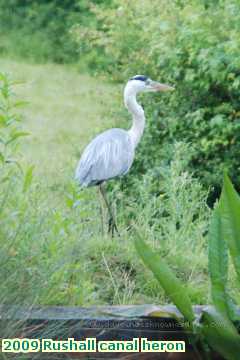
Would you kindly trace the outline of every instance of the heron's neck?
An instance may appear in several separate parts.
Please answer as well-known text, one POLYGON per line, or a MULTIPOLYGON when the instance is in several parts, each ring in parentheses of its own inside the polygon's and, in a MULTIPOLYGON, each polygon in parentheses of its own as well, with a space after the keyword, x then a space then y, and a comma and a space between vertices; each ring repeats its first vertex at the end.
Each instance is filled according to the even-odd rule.
POLYGON ((131 127, 129 131, 128 132, 134 146, 134 148, 137 146, 143 134, 144 129, 145 125, 145 118, 144 111, 140 104, 137 103, 136 97, 136 93, 130 89, 125 89, 124 96, 124 103, 128 110, 132 115, 133 122, 131 127))

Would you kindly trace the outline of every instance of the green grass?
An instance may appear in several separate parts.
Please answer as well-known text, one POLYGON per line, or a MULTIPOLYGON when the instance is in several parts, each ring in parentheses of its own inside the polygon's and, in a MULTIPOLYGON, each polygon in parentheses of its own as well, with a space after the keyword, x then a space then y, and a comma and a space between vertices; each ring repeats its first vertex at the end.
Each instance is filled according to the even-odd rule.
POLYGON ((24 157, 30 162, 36 163, 36 173, 40 178, 44 177, 44 183, 51 185, 58 183, 58 178, 62 180, 72 177, 77 158, 83 147, 97 132, 114 125, 114 119, 111 115, 113 109, 112 102, 114 103, 118 89, 101 80, 91 78, 87 75, 81 75, 70 68, 51 64, 45 65, 31 65, 3 59, 0 62, 0 69, 10 74, 12 78, 24 82, 16 87, 17 95, 29 103, 23 110, 24 120, 24 127, 31 133, 31 137, 26 141, 23 150, 24 157), (109 114, 104 110, 109 107, 109 114))
POLYGON ((196 303, 206 303, 208 298, 206 233, 208 226, 208 210, 205 203, 206 194, 196 180, 184 171, 184 157, 189 150, 181 145, 176 146, 174 160, 171 166, 167 165, 160 170, 162 187, 159 197, 153 196, 151 191, 152 175, 147 173, 140 179, 136 179, 136 197, 127 198, 121 190, 121 180, 116 180, 112 191, 109 195, 117 199, 117 215, 121 235, 112 240, 106 233, 102 235, 99 197, 96 188, 87 189, 80 192, 73 180, 75 168, 82 149, 93 136, 100 131, 125 121, 118 117, 119 111, 123 106, 122 101, 121 87, 107 83, 103 78, 93 78, 87 75, 79 74, 75 68, 50 64, 36 65, 1 59, 0 70, 10 73, 13 78, 25 82, 16 87, 16 96, 30 103, 22 110, 24 118, 24 128, 30 132, 31 136, 25 138, 21 148, 22 162, 34 164, 34 175, 31 187, 28 193, 23 193, 19 184, 8 197, 6 219, 0 233, 0 240, 4 256, 7 260, 1 270, 1 302, 76 305, 152 303, 164 303, 168 301, 152 274, 143 266, 134 249, 134 231, 128 229, 132 221, 155 250, 165 257, 189 290, 191 299, 196 303))

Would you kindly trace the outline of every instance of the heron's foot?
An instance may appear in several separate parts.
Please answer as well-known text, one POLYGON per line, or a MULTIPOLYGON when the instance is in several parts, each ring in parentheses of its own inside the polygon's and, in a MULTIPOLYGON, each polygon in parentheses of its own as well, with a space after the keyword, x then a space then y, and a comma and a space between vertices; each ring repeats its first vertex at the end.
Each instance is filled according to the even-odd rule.
POLYGON ((118 229, 114 218, 112 217, 109 218, 108 227, 108 233, 111 234, 112 237, 114 237, 114 236, 115 231, 118 235, 120 235, 118 229))

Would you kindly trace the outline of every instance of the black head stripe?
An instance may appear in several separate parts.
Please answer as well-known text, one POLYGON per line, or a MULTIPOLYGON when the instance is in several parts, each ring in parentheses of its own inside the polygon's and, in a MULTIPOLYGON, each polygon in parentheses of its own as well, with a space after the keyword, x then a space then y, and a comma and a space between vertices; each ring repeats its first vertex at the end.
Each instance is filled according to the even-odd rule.
POLYGON ((144 82, 149 78, 146 76, 142 75, 138 75, 133 77, 129 80, 137 80, 144 81, 144 82))

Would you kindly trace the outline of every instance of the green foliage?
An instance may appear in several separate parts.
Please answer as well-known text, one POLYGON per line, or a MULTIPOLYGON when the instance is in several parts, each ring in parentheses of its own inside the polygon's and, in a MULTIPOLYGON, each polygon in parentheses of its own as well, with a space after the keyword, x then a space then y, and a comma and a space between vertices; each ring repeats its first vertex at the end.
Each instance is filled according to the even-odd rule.
POLYGON ((231 321, 225 316, 220 312, 215 309, 208 309, 203 312, 202 320, 204 325, 203 326, 202 331, 205 336, 206 340, 211 347, 216 351, 220 353, 226 360, 238 360, 239 356, 240 346, 240 336, 231 321))
MULTIPOLYGON (((76 271, 82 266, 76 259, 78 255, 76 250, 75 261, 71 253, 76 245, 69 246, 71 242, 69 233, 70 229, 77 221, 72 218, 68 220, 67 214, 63 214, 60 210, 48 209, 40 205, 41 195, 39 191, 39 186, 33 173, 34 167, 25 165, 20 152, 20 142, 28 132, 22 130, 22 118, 16 109, 24 103, 15 100, 14 92, 16 83, 12 82, 5 74, 0 74, 0 150, 1 154, 0 173, 0 243, 1 250, 0 257, 0 304, 21 304, 31 305, 36 302, 39 304, 44 303, 61 303, 66 296, 68 303, 81 302, 84 297, 84 291, 88 291, 91 286, 84 274, 84 279, 80 280, 79 276, 77 282, 85 284, 83 288, 74 286, 76 271), (64 287, 66 282, 68 286, 64 287)), ((6 327, 5 331, 6 335, 11 329, 6 327)), ((76 217, 80 216, 77 211, 76 217)), ((79 271, 79 275, 84 272, 79 271)))
MULTIPOLYGON (((206 342, 213 349, 229 360, 237 360, 239 356, 240 346, 240 336, 233 322, 239 317, 233 312, 233 308, 230 301, 230 297, 227 288, 228 274, 227 247, 230 251, 238 275, 238 264, 235 260, 240 258, 239 241, 239 234, 236 227, 239 219, 240 205, 240 198, 234 189, 226 174, 225 174, 223 191, 218 205, 215 207, 210 225, 209 236, 209 267, 212 290, 212 299, 215 307, 204 310, 199 324, 196 318, 194 328, 195 334, 202 342, 206 342)), ((195 317, 188 315, 192 313, 191 304, 188 297, 184 299, 185 293, 185 289, 175 276, 164 259, 155 254, 137 233, 135 245, 137 251, 144 263, 153 273, 156 278, 164 289, 166 293, 178 308, 186 319, 192 323, 195 317)))
MULTIPOLYGON (((188 243, 188 248, 193 252, 201 252, 204 247, 205 242, 204 237, 208 229, 209 209, 206 203, 206 199, 208 194, 197 180, 187 171, 189 159, 189 154, 191 154, 191 150, 189 146, 183 143, 175 143, 172 147, 171 160, 168 165, 163 161, 159 167, 149 171, 137 179, 131 171, 128 177, 133 178, 133 186, 129 195, 124 201, 122 210, 125 218, 130 224, 133 218, 139 226, 153 230, 156 236, 161 238, 161 248, 165 247, 165 251, 169 253, 169 257, 174 254, 174 251, 180 251, 184 254, 184 248, 188 243)), ((125 181, 123 178, 122 181, 115 185, 113 197, 117 197, 122 188, 124 189, 125 181)))
MULTIPOLYGON (((124 81, 135 73, 144 73, 155 79, 175 85, 176 90, 171 96, 167 95, 147 99, 145 105, 148 121, 148 127, 135 164, 135 175, 145 172, 150 168, 158 167, 160 159, 169 160, 169 145, 180 140, 191 144, 192 153, 189 167, 201 180, 206 187, 215 186, 215 192, 219 193, 221 176, 223 168, 227 168, 234 182, 240 187, 240 165, 239 161, 240 143, 240 107, 239 98, 240 76, 239 72, 240 20, 240 5, 238 0, 225 0, 210 2, 190 0, 185 2, 160 0, 135 2, 114 0, 112 7, 107 9, 97 6, 92 9, 98 21, 98 27, 94 32, 75 28, 75 35, 81 47, 84 40, 88 45, 88 51, 94 55, 99 48, 100 60, 96 65, 98 69, 110 73, 113 79, 124 81)), ((213 204, 215 195, 210 200, 213 204)))
POLYGON ((11 172, 14 171, 10 165, 14 163, 19 165, 15 156, 17 154, 19 139, 23 137, 28 135, 28 133, 21 130, 20 126, 21 118, 16 111, 16 108, 23 104, 19 102, 14 102, 12 98, 13 92, 13 87, 14 83, 10 81, 6 74, 0 73, 0 182, 4 182, 11 176, 11 172))
MULTIPOLYGON (((156 173, 150 171, 140 178, 135 178, 133 187, 134 193, 127 197, 122 188, 122 182, 118 180, 112 192, 112 200, 117 200, 117 217, 118 223, 123 224, 122 232, 126 228, 130 230, 133 223, 154 248, 156 252, 160 257, 164 256, 170 267, 176 271, 180 278, 186 285, 187 290, 192 301, 199 304, 206 303, 208 296, 208 292, 206 288, 207 256, 206 237, 210 212, 206 203, 207 193, 197 181, 186 171, 189 151, 189 147, 182 143, 176 143, 173 147, 172 161, 168 164, 163 163, 156 173), (155 188, 158 183, 158 189, 155 188)), ((138 274, 137 284, 141 284, 139 291, 143 292, 156 302, 164 303, 168 301, 161 288, 148 275, 147 282, 145 278, 138 274)), ((129 234, 127 231, 124 237, 128 238, 129 234)))
POLYGON ((239 281, 240 283, 240 221, 239 223, 240 215, 240 198, 227 175, 225 173, 224 180, 224 185, 222 195, 220 201, 220 209, 222 218, 223 226, 223 235, 228 245, 239 281))
POLYGON ((136 237, 135 244, 136 250, 146 266, 151 270, 156 278, 159 282, 170 299, 176 305, 180 312, 184 315, 185 319, 192 323, 194 319, 194 315, 191 304, 190 300, 184 288, 184 287, 174 274, 165 261, 154 253, 147 245, 139 235, 136 237))
MULTIPOLYGON (((77 23, 87 24, 93 20, 89 9, 90 5, 86 0, 66 0, 62 1, 56 0, 51 1, 47 0, 35 2, 12 0, 10 1, 0 0, 0 40, 1 38, 0 52, 3 53, 34 60, 38 62, 48 61, 52 61, 60 63, 73 62, 77 60, 78 54, 76 50, 76 46, 70 34, 71 27, 77 23)), ((96 4, 102 1, 96 0, 96 4)))
POLYGON ((229 313, 228 304, 228 293, 226 287, 228 276, 228 253, 227 244, 223 235, 223 227, 222 218, 220 212, 219 206, 214 209, 209 229, 209 233, 208 237, 209 241, 209 272, 211 280, 212 294, 212 299, 215 306, 218 309, 223 313, 227 314, 229 313))

